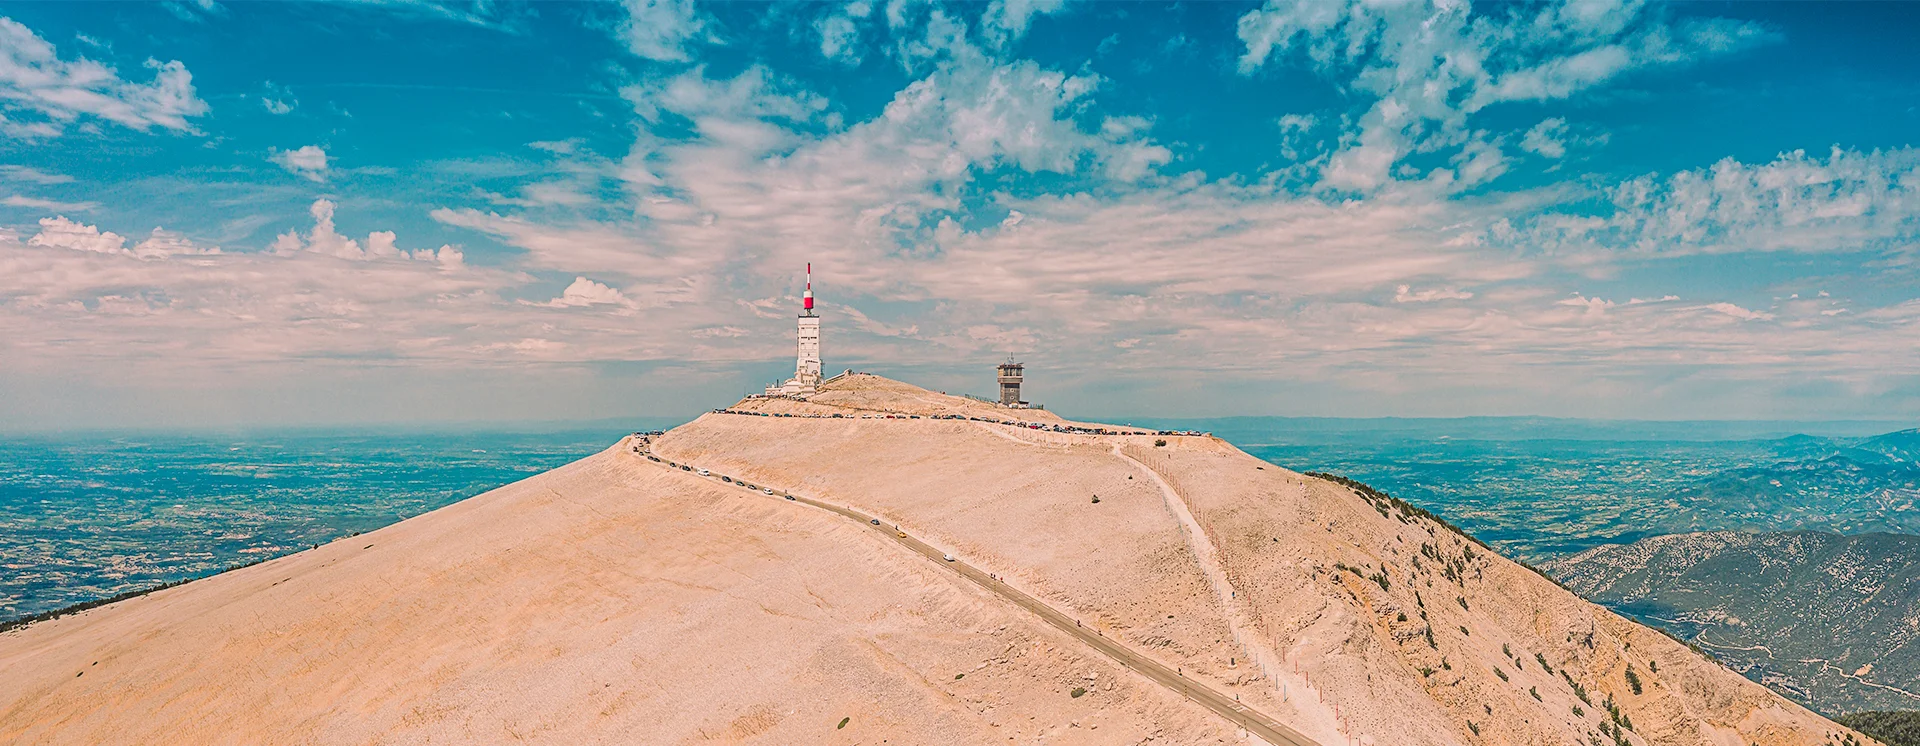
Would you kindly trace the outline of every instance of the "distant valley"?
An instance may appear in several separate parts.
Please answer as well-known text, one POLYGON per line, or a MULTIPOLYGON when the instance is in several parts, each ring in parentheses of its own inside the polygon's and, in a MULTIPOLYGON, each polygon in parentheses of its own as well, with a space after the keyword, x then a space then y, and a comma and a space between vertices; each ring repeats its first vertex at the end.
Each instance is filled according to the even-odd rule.
POLYGON ((1629 544, 1598 547, 1548 564, 1545 569, 1577 593, 1654 626, 1667 629, 1753 679, 1826 713, 1920 709, 1920 536, 1874 533, 1848 536, 1815 531, 1763 533, 1709 532, 1653 537, 1629 544))

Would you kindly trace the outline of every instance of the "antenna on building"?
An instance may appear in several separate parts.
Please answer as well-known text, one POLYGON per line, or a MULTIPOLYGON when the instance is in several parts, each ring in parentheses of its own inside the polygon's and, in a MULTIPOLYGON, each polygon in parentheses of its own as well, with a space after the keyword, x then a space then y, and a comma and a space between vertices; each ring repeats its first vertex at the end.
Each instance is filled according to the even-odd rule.
POLYGON ((811 265, 809 261, 806 266, 806 283, 805 290, 803 294, 803 310, 807 311, 809 316, 814 306, 814 299, 811 287, 811 265))

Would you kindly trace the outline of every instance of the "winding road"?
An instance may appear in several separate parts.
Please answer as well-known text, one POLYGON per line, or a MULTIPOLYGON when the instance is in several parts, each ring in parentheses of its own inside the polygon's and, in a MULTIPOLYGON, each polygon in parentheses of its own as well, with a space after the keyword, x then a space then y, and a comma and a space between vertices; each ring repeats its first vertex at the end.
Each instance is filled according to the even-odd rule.
MULTIPOLYGON (((1090 628, 1081 626, 1078 621, 1045 603, 958 559, 947 561, 948 553, 906 533, 897 527, 876 523, 876 518, 847 506, 836 505, 775 490, 772 497, 819 508, 853 520, 967 579, 1038 617, 1052 626, 1070 635, 1129 669, 1209 709, 1253 735, 1277 746, 1319 746, 1316 742, 1269 716, 1243 705, 1232 697, 1185 677, 1179 672, 1138 653, 1090 628)), ((657 458, 659 466, 677 470, 683 465, 652 454, 647 439, 633 438, 632 445, 639 456, 657 458)), ((723 477, 717 473, 705 478, 720 481, 723 477)), ((697 476, 700 467, 687 464, 697 476)), ((746 489, 742 483, 735 481, 731 485, 746 489)))

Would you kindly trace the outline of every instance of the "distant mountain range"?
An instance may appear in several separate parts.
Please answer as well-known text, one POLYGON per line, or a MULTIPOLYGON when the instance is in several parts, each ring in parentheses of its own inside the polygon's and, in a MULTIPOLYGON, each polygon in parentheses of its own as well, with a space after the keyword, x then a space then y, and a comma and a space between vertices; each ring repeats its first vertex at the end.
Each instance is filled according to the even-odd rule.
MULTIPOLYGON (((1547 564, 1546 570, 1580 595, 1672 632, 1754 679, 1828 714, 1873 710, 1920 710, 1920 536, 1886 533, 1847 535, 1814 531, 1755 533, 1718 531, 1652 537, 1628 544, 1597 547, 1547 564)), ((1872 438, 1842 455, 1829 454, 1821 444, 1808 469, 1759 472, 1785 477, 1808 476, 1810 481, 1857 473, 1858 464, 1908 457, 1896 448, 1912 448, 1914 433, 1899 433, 1904 438, 1872 438)), ((1716 490, 1755 484, 1756 476, 1723 481, 1716 490)))
POLYGON ((1920 525, 1920 510, 1915 510, 1915 498, 1920 496, 1920 430, 1907 430, 1866 438, 1838 439, 1799 435, 1770 442, 1773 458, 1704 476, 1694 484, 1675 491, 1670 498, 1684 507, 1711 505, 1720 511, 1769 516, 1815 509, 1822 512, 1827 524, 1879 517, 1887 527, 1910 530, 1920 525))

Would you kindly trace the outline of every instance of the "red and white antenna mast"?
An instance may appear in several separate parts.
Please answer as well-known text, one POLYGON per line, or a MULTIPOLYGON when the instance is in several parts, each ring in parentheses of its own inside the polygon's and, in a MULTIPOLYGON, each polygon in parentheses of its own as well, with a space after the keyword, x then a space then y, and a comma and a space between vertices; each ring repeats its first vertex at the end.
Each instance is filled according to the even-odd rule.
POLYGON ((811 289, 811 265, 809 261, 806 266, 806 288, 803 295, 803 310, 811 312, 814 307, 814 298, 811 289))

